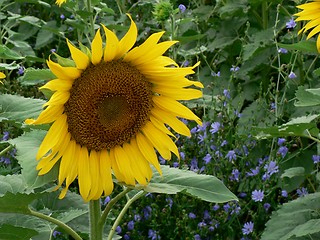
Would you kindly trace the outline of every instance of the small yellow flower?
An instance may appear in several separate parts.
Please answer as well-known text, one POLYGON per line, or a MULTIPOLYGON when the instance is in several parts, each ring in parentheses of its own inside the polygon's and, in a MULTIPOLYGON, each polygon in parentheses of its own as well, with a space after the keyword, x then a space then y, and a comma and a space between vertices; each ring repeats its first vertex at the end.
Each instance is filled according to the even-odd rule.
POLYGON ((58 185, 62 186, 65 181, 65 187, 60 194, 60 198, 64 197, 70 184, 78 177, 79 190, 82 197, 86 201, 100 198, 103 194, 108 196, 113 190, 112 174, 116 177, 118 181, 131 185, 139 184, 146 185, 151 178, 152 174, 151 163, 161 174, 161 170, 155 148, 164 159, 170 160, 172 152, 179 158, 178 149, 171 138, 172 134, 167 127, 182 135, 190 136, 190 131, 180 118, 193 120, 200 124, 200 119, 190 110, 178 101, 198 98, 202 96, 202 92, 194 87, 204 87, 200 82, 187 79, 185 75, 194 74, 193 70, 199 63, 191 67, 179 67, 175 61, 163 55, 176 41, 166 41, 158 43, 164 32, 153 33, 142 45, 132 48, 137 38, 137 28, 130 16, 131 26, 123 38, 119 40, 114 32, 102 25, 106 36, 105 48, 98 28, 90 48, 84 52, 75 47, 71 42, 67 41, 75 67, 65 67, 48 59, 47 63, 51 71, 56 75, 56 79, 50 81, 41 88, 54 91, 51 98, 44 106, 45 108, 36 120, 30 119, 25 120, 27 124, 44 124, 53 122, 37 153, 36 159, 40 160, 37 166, 39 176, 48 173, 56 163, 60 162, 59 169, 58 185))
MULTIPOLYGON (((295 21, 309 21, 298 33, 298 34, 303 33, 311 29, 313 29, 308 33, 307 37, 307 41, 309 39, 320 32, 320 0, 316 0, 313 2, 307 3, 300 5, 296 7, 303 10, 302 11, 294 15, 298 17, 295 21)), ((317 42, 316 43, 318 52, 320 52, 320 38, 318 34, 317 42)))
MULTIPOLYGON (((0 72, 0 79, 2 79, 6 77, 6 75, 4 73, 0 72)), ((1 81, 0 81, 1 84, 3 82, 1 81)))
POLYGON ((67 1, 68 0, 56 0, 56 4, 60 6, 59 7, 61 7, 61 5, 67 1))

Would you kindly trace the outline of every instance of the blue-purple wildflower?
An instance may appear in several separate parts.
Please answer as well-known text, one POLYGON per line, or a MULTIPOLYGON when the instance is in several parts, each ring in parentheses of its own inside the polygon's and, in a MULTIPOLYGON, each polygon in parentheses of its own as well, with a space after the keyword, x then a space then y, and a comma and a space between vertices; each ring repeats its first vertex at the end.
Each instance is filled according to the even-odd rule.
POLYGON ((292 17, 287 23, 286 21, 286 28, 291 29, 295 27, 296 25, 296 23, 292 17))
POLYGON ((312 159, 315 165, 316 164, 320 162, 320 155, 314 155, 313 154, 312 159))
POLYGON ((307 195, 308 195, 308 190, 306 188, 302 187, 303 188, 297 189, 297 193, 299 197, 303 197, 307 195))
POLYGON ((243 227, 242 229, 242 233, 245 235, 248 235, 253 232, 254 224, 254 223, 250 221, 251 222, 246 222, 243 227))
POLYGON ((181 3, 178 7, 181 13, 184 13, 186 10, 186 6, 182 4, 181 3))
POLYGON ((211 162, 212 157, 209 153, 207 154, 206 155, 203 159, 204 163, 207 164, 211 162))
POLYGON ((230 150, 230 152, 229 150, 225 157, 230 161, 235 160, 236 160, 236 156, 237 158, 235 151, 234 150, 230 150))
POLYGON ((288 151, 288 148, 285 146, 281 146, 278 151, 277 153, 281 155, 283 159, 285 157, 288 151))
POLYGON ((297 77, 295 73, 291 71, 288 76, 290 79, 293 79, 297 77))
POLYGON ((219 130, 221 126, 220 122, 215 122, 211 124, 211 126, 210 130, 209 130, 211 134, 217 133, 219 130))
POLYGON ((264 191, 262 190, 254 190, 252 193, 252 200, 256 202, 262 202, 264 197, 264 191))

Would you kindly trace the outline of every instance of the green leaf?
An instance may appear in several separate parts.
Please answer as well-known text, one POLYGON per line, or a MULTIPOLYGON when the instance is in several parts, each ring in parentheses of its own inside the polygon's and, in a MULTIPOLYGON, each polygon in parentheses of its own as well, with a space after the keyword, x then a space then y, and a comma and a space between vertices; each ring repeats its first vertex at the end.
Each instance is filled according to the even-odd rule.
POLYGON ((316 233, 319 238, 320 227, 315 227, 320 224, 320 217, 319 213, 320 207, 320 193, 318 192, 297 199, 285 204, 278 210, 273 213, 269 221, 267 222, 265 231, 262 235, 261 240, 272 240, 277 239, 282 240, 289 239, 293 239, 293 237, 305 237, 302 239, 319 239, 312 235, 316 233))
POLYGON ((19 54, 15 51, 10 49, 6 46, 4 45, 0 45, 0 59, 4 59, 17 60, 25 58, 19 54))
POLYGON ((14 194, 10 192, 7 192, 6 194, 1 197, 0 198, 0 212, 5 213, 13 213, 30 214, 29 204, 39 197, 43 193, 36 193, 26 194, 20 193, 14 194))
POLYGON ((314 91, 312 91, 316 89, 304 89, 303 87, 299 87, 297 91, 296 92, 296 96, 297 100, 294 105, 298 107, 302 107, 315 106, 320 105, 320 99, 319 95, 317 96, 316 96, 314 91))
POLYGON ((26 191, 27 186, 22 176, 23 175, 18 174, 16 175, 12 175, 0 176, 0 197, 4 195, 8 192, 14 193, 14 194, 18 193, 22 193, 26 191))
POLYGON ((299 176, 304 176, 305 174, 305 169, 302 167, 294 167, 292 168, 286 169, 282 175, 281 174, 281 178, 282 178, 286 177, 291 178, 299 176))
POLYGON ((27 185, 28 189, 33 189, 38 188, 44 185, 57 179, 58 169, 57 165, 48 173, 39 177, 38 172, 36 169, 38 162, 35 158, 39 147, 47 131, 39 130, 34 130, 29 132, 17 138, 7 141, 11 144, 15 145, 17 150, 16 157, 19 163, 22 168, 21 173, 27 185))
POLYGON ((284 48, 290 50, 296 50, 304 52, 315 53, 313 54, 318 54, 317 48, 316 46, 316 42, 314 41, 309 40, 307 41, 299 41, 298 43, 290 44, 286 44, 278 43, 279 47, 284 48))
POLYGON ((25 119, 29 118, 33 118, 38 116, 42 110, 42 106, 45 102, 44 100, 27 98, 21 96, 15 95, 4 94, 0 95, 0 122, 4 120, 11 120, 19 122, 23 122, 25 119))
POLYGON ((175 168, 171 168, 167 166, 161 166, 161 168, 163 173, 162 177, 158 172, 155 172, 153 177, 148 185, 143 188, 145 191, 154 193, 176 194, 179 192, 199 198, 204 201, 213 202, 219 203, 226 202, 233 200, 237 200, 237 197, 217 178, 213 176, 209 175, 198 174, 191 171, 183 170, 175 168))
POLYGON ((290 121, 287 123, 280 126, 276 126, 265 128, 254 127, 252 133, 254 135, 259 139, 263 139, 272 137, 289 136, 294 136, 309 137, 309 135, 316 136, 318 135, 319 131, 315 122, 311 122, 313 121, 319 117, 320 115, 316 114, 318 115, 312 115, 295 118, 290 121))
POLYGON ((41 69, 27 68, 24 74, 19 80, 23 85, 32 85, 42 83, 45 81, 48 81, 56 78, 56 76, 48 69, 41 69))
POLYGON ((28 240, 32 237, 38 234, 38 232, 32 229, 5 224, 0 226, 0 239, 3 240, 28 240))

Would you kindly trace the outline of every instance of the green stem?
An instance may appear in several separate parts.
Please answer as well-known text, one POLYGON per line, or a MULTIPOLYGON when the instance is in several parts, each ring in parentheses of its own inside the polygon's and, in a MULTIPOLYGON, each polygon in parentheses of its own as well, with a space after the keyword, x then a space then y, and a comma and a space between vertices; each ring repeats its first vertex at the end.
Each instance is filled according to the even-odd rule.
POLYGON ((113 235, 114 235, 117 225, 118 226, 122 219, 124 215, 131 205, 131 204, 146 194, 148 192, 140 191, 135 195, 128 201, 127 202, 116 219, 109 233, 107 240, 112 240, 113 235))
POLYGON ((95 34, 94 26, 93 13, 91 2, 91 0, 87 0, 87 11, 93 14, 89 16, 89 26, 90 24, 89 28, 91 37, 93 38, 95 34))
POLYGON ((0 156, 2 156, 7 153, 7 152, 13 148, 12 144, 11 146, 10 144, 9 146, 5 148, 5 149, 0 152, 0 156))
POLYGON ((111 199, 109 203, 108 203, 106 207, 103 211, 100 219, 98 223, 98 227, 102 230, 105 223, 107 217, 110 211, 111 210, 115 203, 117 203, 119 199, 120 199, 124 196, 129 192, 132 190, 128 188, 126 188, 126 189, 118 194, 118 195, 111 199))
POLYGON ((263 1, 262 4, 262 25, 263 29, 267 29, 268 27, 268 3, 267 1, 263 1))
POLYGON ((102 240, 102 229, 100 229, 98 223, 100 219, 101 215, 101 212, 100 199, 98 200, 91 200, 89 203, 89 215, 90 233, 90 240, 102 240))
POLYGON ((29 215, 31 215, 55 224, 59 227, 63 229, 65 233, 69 234, 73 239, 78 240, 83 240, 74 230, 64 223, 56 219, 41 213, 34 211, 30 209, 29 208, 30 212, 29 215))

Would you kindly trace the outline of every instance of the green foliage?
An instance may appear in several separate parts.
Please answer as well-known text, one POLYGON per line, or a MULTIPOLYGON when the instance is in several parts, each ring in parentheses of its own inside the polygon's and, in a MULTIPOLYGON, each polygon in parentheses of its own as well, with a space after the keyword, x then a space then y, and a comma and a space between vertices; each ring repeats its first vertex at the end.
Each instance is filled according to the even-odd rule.
POLYGON ((217 203, 227 202, 228 201, 237 200, 237 197, 232 193, 226 187, 220 180, 213 176, 209 175, 196 174, 196 173, 189 171, 173 168, 166 166, 160 166, 163 172, 162 176, 156 171, 151 181, 144 189, 146 191, 152 193, 175 194, 181 192, 198 198, 205 201, 217 203))
POLYGON ((28 240, 32 238, 33 236, 37 235, 37 231, 34 231, 36 230, 20 227, 18 227, 6 224, 4 224, 0 226, 0 238, 3 240, 13 240, 11 239, 20 240, 28 240))
POLYGON ((290 202, 285 204, 272 214, 271 219, 267 222, 266 226, 266 230, 263 234, 261 240, 275 239, 279 239, 283 240, 287 239, 310 238, 310 237, 316 239, 320 236, 319 234, 320 230, 317 226, 319 225, 319 214, 320 204, 319 200, 320 194, 318 193, 314 193, 290 202))

